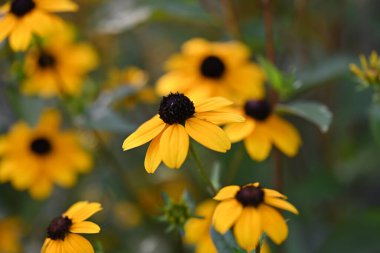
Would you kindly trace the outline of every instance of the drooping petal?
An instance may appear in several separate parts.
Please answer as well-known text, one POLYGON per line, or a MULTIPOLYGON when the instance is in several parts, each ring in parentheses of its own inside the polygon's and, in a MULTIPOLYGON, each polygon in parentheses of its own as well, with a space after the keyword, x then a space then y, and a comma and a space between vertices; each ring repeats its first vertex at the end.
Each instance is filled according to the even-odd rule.
POLYGON ((178 168, 182 165, 185 160, 187 156, 189 145, 189 138, 187 133, 185 129, 182 125, 178 124, 173 124, 166 129, 162 134, 159 145, 160 152, 163 162, 170 168, 178 168))
POLYGON ((83 233, 90 234, 99 233, 100 231, 100 227, 96 224, 92 222, 88 221, 81 221, 83 222, 75 223, 70 227, 70 232, 75 233, 83 233))
POLYGON ((166 124, 160 119, 159 115, 157 115, 152 118, 143 124, 133 133, 128 137, 125 140, 123 144, 123 150, 125 151, 142 145, 148 142, 161 133, 163 129, 164 129, 166 124))
POLYGON ((155 137, 150 144, 146 153, 144 164, 145 168, 148 173, 154 173, 160 164, 162 160, 159 150, 159 146, 161 135, 160 135, 156 137, 155 137))
POLYGON ((37 4, 38 8, 42 9, 46 11, 53 12, 69 12, 78 10, 78 8, 79 8, 77 4, 69 0, 53 0, 55 1, 47 0, 35 0, 36 4, 37 4))
POLYGON ((216 200, 220 201, 232 198, 234 198, 237 193, 240 189, 240 186, 234 185, 230 185, 232 186, 227 186, 222 188, 217 194, 214 198, 216 200))
POLYGON ((213 224, 215 228, 219 233, 223 234, 227 232, 233 225, 239 217, 241 215, 243 208, 241 204, 236 200, 234 199, 229 199, 231 200, 226 200, 218 204, 215 210, 213 217, 213 224))
POLYGON ((288 232, 288 227, 283 217, 274 209, 268 206, 264 205, 260 205, 258 208, 259 214, 260 212, 261 225, 263 230, 276 244, 280 244, 281 243, 287 238, 288 232))
POLYGON ((239 245, 248 252, 251 252, 256 246, 262 233, 261 222, 260 223, 261 218, 256 208, 252 207, 245 207, 242 212, 234 227, 234 235, 239 245))
POLYGON ((49 252, 48 248, 50 245, 52 240, 48 238, 46 238, 44 242, 40 252, 43 253, 47 253, 49 252))
POLYGON ((45 176, 43 176, 34 182, 34 183, 29 189, 29 191, 32 197, 36 199, 41 200, 47 198, 51 193, 53 189, 53 185, 51 181, 45 176))
POLYGON ((13 29, 10 35, 10 45, 13 50, 18 51, 25 51, 29 45, 32 37, 32 31, 28 24, 22 20, 19 20, 13 29))
POLYGON ((239 122, 244 122, 245 118, 242 116, 238 114, 232 112, 218 111, 211 111, 207 112, 201 112, 196 114, 196 117, 202 119, 206 120, 215 124, 220 125, 228 123, 239 122))
POLYGON ((218 253, 212 240, 211 236, 203 236, 203 239, 199 242, 197 244, 195 253, 218 253))
POLYGON ((71 219, 73 223, 75 223, 80 222, 85 220, 94 214, 102 210, 101 204, 95 202, 81 201, 80 201, 71 206, 63 215, 65 218, 66 216, 71 219))
POLYGON ((224 129, 224 130, 228 136, 232 143, 233 142, 237 142, 242 140, 250 135, 254 129, 255 124, 253 120, 248 119, 244 122, 240 123, 236 123, 228 124, 224 129))
POLYGON ((288 198, 284 195, 275 190, 271 189, 264 188, 263 191, 264 191, 264 195, 267 197, 279 198, 286 199, 288 198))
POLYGON ((271 143, 269 137, 261 129, 257 124, 254 130, 244 141, 245 146, 247 151, 251 158, 257 161, 262 161, 266 159, 269 155, 271 148, 271 143))
POLYGON ((225 152, 230 149, 231 143, 227 135, 221 128, 214 124, 194 117, 187 120, 185 126, 187 133, 195 140, 206 147, 213 150, 220 152, 225 152))
POLYGON ((269 197, 265 197, 265 201, 264 202, 269 205, 274 207, 278 208, 291 212, 295 214, 298 214, 298 210, 291 204, 285 200, 278 198, 269 197))
POLYGON ((194 102, 195 110, 197 113, 210 111, 217 110, 222 108, 233 104, 233 102, 222 97, 214 97, 212 98, 204 99, 200 101, 196 101, 194 102))
POLYGON ((15 17, 12 15, 5 15, 0 21, 0 41, 4 40, 10 33, 13 29, 17 21, 15 17))
POLYGON ((72 249, 75 249, 75 252, 86 253, 94 253, 94 250, 92 246, 88 240, 81 236, 76 234, 71 233, 66 236, 65 241, 69 244, 72 249))
POLYGON ((53 109, 48 109, 46 110, 45 110, 40 118, 38 125, 38 128, 43 130, 51 132, 51 130, 57 131, 55 130, 59 129, 61 121, 61 117, 58 111, 53 109))

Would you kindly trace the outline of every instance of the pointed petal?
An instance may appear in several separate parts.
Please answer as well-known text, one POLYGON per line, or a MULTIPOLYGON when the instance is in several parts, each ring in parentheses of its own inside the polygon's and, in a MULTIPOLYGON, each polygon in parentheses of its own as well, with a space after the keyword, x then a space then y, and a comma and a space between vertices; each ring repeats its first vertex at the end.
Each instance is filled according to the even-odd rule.
POLYGON ((261 225, 263 230, 276 244, 280 244, 281 243, 287 238, 288 232, 288 227, 283 217, 274 209, 268 206, 264 205, 259 205, 258 210, 260 214, 261 221, 261 225))
POLYGON ((160 164, 162 160, 159 150, 159 146, 161 135, 160 135, 156 137, 155 137, 150 144, 146 153, 144 164, 145 168, 148 173, 154 173, 160 164))
POLYGON ((46 11, 53 12, 69 12, 78 10, 78 8, 79 8, 77 4, 69 0, 53 0, 55 1, 47 0, 35 0, 36 4, 37 4, 38 8, 42 9, 46 11))
POLYGON ((66 216, 71 219, 73 223, 75 223, 80 222, 85 220, 94 214, 102 210, 101 204, 94 202, 91 203, 86 201, 82 201, 76 203, 72 206, 69 209, 69 210, 64 213, 63 216, 66 217, 66 216))
POLYGON ((234 185, 230 186, 227 186, 222 188, 217 194, 214 198, 216 200, 220 201, 232 198, 234 198, 237 193, 240 189, 240 186, 234 185))
POLYGON ((164 129, 166 124, 160 119, 159 115, 157 115, 152 118, 143 124, 133 133, 127 138, 125 140, 123 144, 123 150, 125 151, 142 145, 148 142, 161 133, 163 129, 164 129))
POLYGON ((214 124, 197 118, 191 118, 186 121, 185 127, 188 134, 196 141, 210 149, 220 152, 225 152, 230 149, 231 143, 226 134, 221 128, 214 124))
POLYGON ((271 148, 271 143, 269 137, 261 129, 257 124, 253 132, 244 141, 245 146, 247 151, 251 158, 257 161, 262 161, 266 159, 269 155, 271 148))
POLYGON ((228 136, 232 143, 233 142, 237 142, 242 140, 247 137, 253 132, 255 124, 253 120, 249 119, 248 118, 245 122, 239 123, 234 123, 226 125, 226 128, 225 126, 224 130, 228 136))
POLYGON ((185 160, 187 156, 189 145, 189 138, 187 133, 185 129, 182 125, 178 124, 173 124, 166 129, 162 134, 160 141, 160 152, 163 162, 170 168, 178 168, 182 165, 185 160))
POLYGON ((51 242, 52 240, 48 238, 46 238, 42 247, 40 253, 47 253, 51 252, 49 248, 51 244, 51 242))
POLYGON ((75 223, 70 227, 70 232, 75 233, 83 233, 90 234, 99 233, 100 231, 100 227, 96 224, 92 222, 88 221, 81 221, 83 222, 75 223))
POLYGON ((94 253, 94 250, 92 246, 88 240, 81 236, 76 234, 71 233, 65 238, 65 242, 67 242, 73 250, 74 248, 75 250, 75 252, 86 253, 94 253))
POLYGON ((15 51, 25 51, 29 45, 32 37, 32 33, 31 29, 27 23, 21 20, 15 25, 15 26, 10 35, 10 42, 11 48, 15 51))
POLYGON ((197 113, 202 112, 204 112, 216 110, 233 104, 233 102, 222 97, 212 97, 214 98, 204 99, 203 100, 194 102, 195 110, 197 113))
POLYGON ((234 234, 237 241, 240 246, 248 252, 250 252, 255 248, 259 241, 262 231, 260 221, 261 218, 256 208, 250 207, 246 207, 242 212, 234 227, 234 234))
POLYGON ((295 214, 296 214, 300 213, 298 211, 293 205, 286 201, 282 199, 270 197, 265 197, 265 201, 264 202, 268 205, 285 210, 291 212, 295 214))
POLYGON ((196 117, 202 119, 206 120, 215 124, 220 125, 228 123, 239 122, 244 122, 245 118, 242 116, 238 114, 232 112, 218 111, 211 111, 207 112, 201 112, 196 114, 196 117))
POLYGON ((13 29, 16 23, 16 18, 12 15, 5 15, 0 21, 0 41, 4 40, 10 33, 13 29))
POLYGON ((215 228, 219 233, 223 234, 227 232, 234 224, 241 214, 241 213, 243 209, 242 205, 236 200, 234 199, 229 199, 231 200, 226 200, 218 204, 214 212, 213 219, 213 224, 215 228))
POLYGON ((286 199, 288 198, 284 195, 275 190, 271 189, 264 188, 263 191, 264 191, 264 195, 267 197, 279 198, 286 199))

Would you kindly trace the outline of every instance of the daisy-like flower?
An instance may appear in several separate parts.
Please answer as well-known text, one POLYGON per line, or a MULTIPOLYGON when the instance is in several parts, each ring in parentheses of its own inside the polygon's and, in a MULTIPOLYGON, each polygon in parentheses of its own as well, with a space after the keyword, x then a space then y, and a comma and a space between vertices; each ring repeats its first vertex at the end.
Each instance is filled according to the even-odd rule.
POLYGON ((61 24, 63 21, 56 16, 50 14, 50 12, 69 12, 76 11, 78 8, 77 4, 69 0, 13 0, 0 7, 0 41, 4 40, 9 35, 10 44, 11 48, 16 51, 25 51, 30 44, 33 34, 37 34, 41 36, 46 35, 49 31, 54 30, 55 26, 61 24))
POLYGON ((354 64, 350 64, 350 69, 359 79, 365 86, 371 85, 375 84, 380 85, 380 59, 376 51, 372 51, 370 57, 369 55, 368 60, 367 60, 365 56, 361 54, 360 57, 361 68, 354 64))
POLYGON ((84 173, 90 171, 92 161, 90 156, 83 149, 79 144, 78 140, 74 132, 60 130, 60 116, 58 112, 53 110, 47 110, 42 115, 37 126, 32 128, 23 122, 16 123, 12 127, 7 135, 0 137, 0 157, 2 158, 0 164, 0 182, 5 182, 10 181, 16 190, 23 190, 28 189, 33 198, 39 199, 43 199, 47 197, 51 194, 54 182, 63 187, 71 187, 76 183, 77 173, 84 173))
POLYGON ((27 55, 24 67, 26 78, 23 83, 22 90, 26 95, 38 95, 44 97, 50 97, 60 95, 78 95, 81 93, 85 75, 96 67, 98 63, 97 55, 92 47, 86 43, 77 43, 73 40, 75 36, 73 30, 66 26, 59 26, 55 32, 49 34, 45 39, 43 45, 30 51, 27 55))
POLYGON ((47 236, 40 253, 71 253, 75 252, 88 253, 94 253, 94 250, 90 242, 86 239, 78 234, 82 233, 87 234, 94 234, 100 232, 100 227, 96 224, 85 219, 87 219, 96 213, 102 210, 101 204, 94 202, 81 201, 73 205, 63 214, 53 219, 47 229, 47 236))
POLYGON ((264 93, 264 83, 265 77, 263 72, 259 66, 249 61, 250 55, 249 49, 241 43, 237 42, 212 43, 202 39, 197 38, 189 41, 183 45, 181 53, 170 58, 167 63, 167 67, 168 73, 159 79, 157 85, 157 90, 160 95, 164 95, 176 91, 182 92, 191 97, 197 97, 206 98, 216 96, 220 96, 225 97, 237 102, 245 99, 251 97, 259 99, 263 97, 264 93))
POLYGON ((230 106, 232 102, 220 97, 205 99, 198 102, 194 102, 184 95, 179 93, 171 94, 163 98, 160 104, 159 113, 142 125, 123 142, 123 150, 128 150, 144 144, 152 140, 148 148, 145 159, 145 168, 148 173, 154 173, 162 161, 170 168, 179 168, 183 163, 187 157, 189 145, 189 136, 206 147, 215 151, 221 152, 225 152, 230 149, 231 143, 223 130, 217 125, 232 122, 243 122, 244 118, 237 114, 225 111, 226 107, 230 106))
POLYGON ((8 218, 0 219, 0 252, 3 253, 18 253, 22 252, 21 248, 22 244, 21 239, 22 234, 21 223, 17 218, 11 217, 12 218, 8 218))
POLYGON ((214 198, 216 200, 221 201, 216 208, 213 217, 213 226, 219 233, 224 234, 233 226, 234 235, 239 245, 248 252, 251 252, 257 245, 263 232, 277 244, 281 243, 287 238, 288 232, 288 228, 283 216, 274 208, 279 208, 293 213, 298 214, 297 210, 293 205, 286 201, 286 196, 274 190, 262 188, 259 183, 252 183, 242 187, 234 185, 225 187, 220 190, 214 198))
POLYGON ((273 145, 288 156, 292 157, 296 155, 302 142, 299 134, 296 128, 291 125, 291 124, 274 113, 273 114, 271 106, 266 100, 252 100, 247 100, 243 107, 238 109, 240 113, 246 117, 246 121, 242 123, 236 123, 228 124, 224 129, 232 142, 237 142, 243 140, 247 151, 251 158, 258 161, 261 161, 267 158, 273 145))

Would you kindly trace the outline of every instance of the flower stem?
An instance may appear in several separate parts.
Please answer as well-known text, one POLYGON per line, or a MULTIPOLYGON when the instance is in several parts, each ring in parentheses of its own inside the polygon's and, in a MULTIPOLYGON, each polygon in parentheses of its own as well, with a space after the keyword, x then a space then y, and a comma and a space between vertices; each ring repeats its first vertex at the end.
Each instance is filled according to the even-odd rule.
POLYGON ((223 6, 226 17, 225 19, 226 25, 226 27, 228 31, 233 38, 238 39, 241 37, 238 24, 237 22, 237 18, 235 14, 235 13, 231 0, 222 0, 221 2, 223 6))
POLYGON ((205 168, 201 162, 199 157, 196 152, 193 146, 193 145, 190 144, 190 153, 194 160, 196 164, 196 166, 200 174, 204 180, 208 185, 211 191, 214 196, 217 194, 217 190, 214 186, 206 172, 205 168))

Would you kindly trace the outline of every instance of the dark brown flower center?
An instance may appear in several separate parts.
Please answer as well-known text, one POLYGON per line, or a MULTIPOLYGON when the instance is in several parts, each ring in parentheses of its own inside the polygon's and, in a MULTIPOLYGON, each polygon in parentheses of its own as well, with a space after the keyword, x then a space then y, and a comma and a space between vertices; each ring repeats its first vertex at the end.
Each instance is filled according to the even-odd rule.
POLYGON ((193 102, 189 98, 184 95, 180 93, 171 93, 167 96, 163 97, 163 98, 160 104, 159 113, 160 117, 165 123, 170 124, 176 124, 174 123, 182 124, 188 119, 192 117, 195 112, 195 108, 193 102))
POLYGON ((38 65, 39 67, 44 69, 49 68, 53 68, 55 66, 56 62, 56 60, 54 56, 46 52, 41 52, 38 58, 38 65))
POLYGON ((35 4, 33 0, 14 0, 11 4, 10 8, 10 12, 17 16, 17 17, 21 17, 32 11, 35 7, 35 4))
POLYGON ((31 151, 36 154, 42 156, 49 154, 52 150, 52 145, 49 139, 48 139, 44 137, 38 137, 31 142, 30 147, 31 151))
POLYGON ((64 217, 60 216, 55 218, 54 218, 47 229, 47 237, 53 240, 64 240, 67 234, 69 233, 72 222, 68 217, 64 217))
POLYGON ((266 120, 271 113, 272 111, 270 104, 267 101, 263 100, 250 100, 246 102, 244 108, 246 116, 247 115, 251 117, 256 120, 262 121, 266 120))
POLYGON ((245 208, 245 206, 249 206, 258 207, 264 200, 264 191, 259 187, 260 186, 256 187, 252 185, 248 185, 250 186, 245 186, 240 189, 235 196, 236 200, 238 200, 245 208))
POLYGON ((217 79, 222 77, 226 69, 225 65, 221 59, 219 57, 215 56, 207 56, 209 57, 205 58, 201 64, 200 69, 201 72, 204 77, 217 79))

